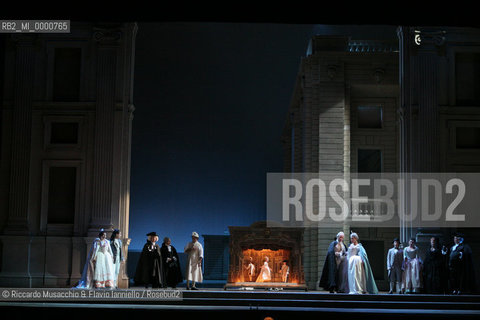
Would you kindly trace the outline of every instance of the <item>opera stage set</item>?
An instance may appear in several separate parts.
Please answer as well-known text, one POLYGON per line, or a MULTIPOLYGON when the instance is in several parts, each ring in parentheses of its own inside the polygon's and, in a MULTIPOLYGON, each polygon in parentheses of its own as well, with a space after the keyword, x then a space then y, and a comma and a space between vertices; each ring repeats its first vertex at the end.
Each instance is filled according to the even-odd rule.
POLYGON ((230 254, 230 262, 228 280, 225 289, 241 288, 245 289, 264 288, 307 290, 304 279, 302 262, 303 248, 303 230, 298 228, 267 227, 267 222, 257 222, 248 227, 229 227, 230 235, 230 242, 229 246, 230 254), (266 257, 269 259, 268 264, 270 271, 270 279, 266 282, 262 281, 259 276, 266 257), (286 261, 289 268, 289 275, 287 281, 282 281, 281 269, 284 260, 286 261), (247 267, 250 262, 256 267, 251 282, 249 278, 247 267))
MULTIPOLYGON (((0 288, 70 289, 80 281, 91 245, 102 227, 109 233, 118 228, 121 232, 120 252, 127 262, 119 267, 118 289, 90 291, 127 293, 145 288, 132 285, 135 263, 131 249, 130 180, 134 104, 133 95, 137 23, 108 23, 73 22, 71 34, 17 34, 0 37, 1 112, 0 121, 0 288)), ((277 138, 284 150, 283 171, 290 173, 315 172, 340 172, 346 176, 358 172, 480 172, 480 95, 480 30, 469 28, 431 28, 396 27, 389 39, 356 38, 351 35, 314 34, 300 64, 290 103, 284 110, 277 138), (474 82, 479 85, 471 90, 465 85, 474 82)), ((203 260, 204 283, 198 283, 198 290, 185 290, 185 281, 177 286, 182 298, 175 300, 112 300, 0 301, 0 313, 12 312, 23 319, 35 312, 37 317, 54 315, 68 318, 77 313, 83 316, 134 319, 141 317, 173 317, 248 319, 288 319, 296 317, 324 317, 363 319, 477 319, 480 315, 480 294, 388 294, 388 274, 385 263, 393 238, 399 237, 404 246, 413 236, 421 250, 428 249, 430 238, 437 235, 451 249, 454 228, 423 229, 405 225, 391 228, 367 227, 356 231, 366 249, 379 294, 330 293, 319 285, 328 249, 338 231, 350 232, 350 226, 343 224, 340 229, 320 225, 312 228, 285 227, 261 220, 266 218, 252 215, 241 227, 225 222, 217 233, 203 236, 205 250, 203 260)), ((480 264, 478 228, 461 229, 472 249, 473 260, 480 264)), ((203 214, 196 206, 199 196, 186 193, 192 197, 189 220, 203 214)), ((209 215, 203 226, 212 218, 224 221, 244 213, 239 209, 228 217, 209 215)), ((181 220, 183 212, 172 210, 167 218, 181 220)), ((161 114, 169 121, 187 118, 182 115, 161 114)), ((163 131, 149 132, 156 144, 163 131)), ((209 115, 208 124, 217 123, 220 115, 209 115)), ((214 156, 225 162, 223 149, 214 156)), ((172 193, 183 191, 180 184, 172 187, 172 193)), ((171 167, 155 164, 158 172, 171 167)), ((187 162, 196 162, 189 149, 187 162)), ((190 51, 173 49, 174 55, 190 51)), ((200 173, 189 180, 203 180, 200 173)), ((187 254, 179 252, 183 264, 187 254)), ((151 127, 160 128, 155 118, 151 127)), ((473 271, 480 280, 480 268, 473 271)), ((215 130, 208 128, 209 138, 215 130)), ((202 151, 216 149, 210 145, 202 151)))

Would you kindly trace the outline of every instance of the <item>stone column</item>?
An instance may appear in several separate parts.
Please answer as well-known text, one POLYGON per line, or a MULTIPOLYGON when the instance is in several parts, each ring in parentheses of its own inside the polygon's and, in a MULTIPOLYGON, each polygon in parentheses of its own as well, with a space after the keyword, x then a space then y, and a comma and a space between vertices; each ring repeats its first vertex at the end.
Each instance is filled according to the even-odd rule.
POLYGON ((9 200, 9 215, 4 234, 24 234, 28 233, 28 209, 29 187, 30 160, 31 144, 32 109, 34 89, 35 59, 35 42, 37 38, 35 35, 20 35, 14 34, 12 38, 16 45, 15 68, 15 84, 13 114, 13 122, 11 162, 10 189, 9 200))
POLYGON ((108 229, 112 229, 113 225, 112 220, 112 188, 113 166, 114 130, 116 76, 117 70, 117 57, 120 43, 122 36, 122 31, 115 29, 96 29, 94 31, 93 37, 97 44, 96 95, 95 130, 93 169, 93 182, 92 205, 90 223, 88 234, 93 237, 100 228, 108 229))

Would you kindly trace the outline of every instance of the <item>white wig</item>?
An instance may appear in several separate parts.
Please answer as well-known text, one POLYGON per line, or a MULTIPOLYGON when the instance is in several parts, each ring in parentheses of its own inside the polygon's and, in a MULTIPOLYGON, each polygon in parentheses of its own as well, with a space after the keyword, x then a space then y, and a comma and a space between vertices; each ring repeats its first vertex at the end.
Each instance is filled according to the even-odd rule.
POLYGON ((339 237, 342 236, 346 236, 343 234, 345 233, 341 231, 337 233, 336 237, 337 241, 339 237))
POLYGON ((358 242, 359 238, 359 237, 357 233, 353 232, 350 234, 350 238, 356 238, 358 242))

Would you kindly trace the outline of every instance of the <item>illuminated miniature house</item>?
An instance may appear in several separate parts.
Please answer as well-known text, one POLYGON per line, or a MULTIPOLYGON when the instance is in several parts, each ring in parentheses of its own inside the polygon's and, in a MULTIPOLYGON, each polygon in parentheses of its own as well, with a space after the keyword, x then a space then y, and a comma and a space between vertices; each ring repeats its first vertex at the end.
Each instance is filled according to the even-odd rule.
POLYGON ((265 221, 253 223, 250 227, 229 227, 230 235, 230 261, 228 277, 226 288, 241 287, 266 288, 279 288, 306 289, 304 277, 302 258, 303 250, 303 228, 297 228, 273 227, 269 224, 268 228, 265 221), (271 271, 271 280, 264 282, 255 282, 265 261, 265 257, 269 258, 268 265, 271 271), (281 269, 284 260, 288 260, 289 272, 289 276, 287 282, 282 282, 281 269), (251 260, 255 267, 254 275, 251 282, 246 268, 251 260))

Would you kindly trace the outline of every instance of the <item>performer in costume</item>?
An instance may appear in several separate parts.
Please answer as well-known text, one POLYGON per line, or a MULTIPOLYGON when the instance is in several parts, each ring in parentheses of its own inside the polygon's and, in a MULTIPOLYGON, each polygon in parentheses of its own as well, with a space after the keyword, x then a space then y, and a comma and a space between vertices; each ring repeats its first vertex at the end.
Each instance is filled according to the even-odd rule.
POLYGON ((161 249, 161 253, 163 266, 164 276, 165 281, 164 286, 168 286, 176 289, 177 284, 183 281, 183 277, 181 271, 179 258, 175 247, 171 245, 171 239, 165 236, 161 249))
POLYGON ((249 264, 244 268, 247 270, 247 274, 250 282, 253 282, 253 278, 255 274, 255 265, 253 263, 253 258, 251 257, 249 257, 249 264))
POLYGON ((395 284, 396 286, 396 290, 397 294, 401 293, 402 275, 403 271, 402 267, 403 263, 403 249, 400 248, 400 242, 398 238, 393 239, 393 248, 389 249, 387 256, 387 265, 388 275, 390 283, 390 289, 389 294, 392 294, 395 290, 395 284))
POLYGON ((338 292, 345 293, 349 292, 348 281, 348 270, 347 249, 344 243, 344 232, 339 232, 336 237, 336 238, 329 246, 322 272, 322 274, 319 285, 332 293, 336 290, 338 292))
POLYGON ((416 244, 415 238, 411 238, 409 241, 409 246, 403 250, 404 252, 404 267, 403 282, 402 286, 406 293, 418 293, 422 287, 422 265, 421 261, 419 257, 419 250, 416 244))
POLYGON ((122 247, 121 234, 120 230, 116 229, 112 232, 112 234, 110 240, 110 244, 113 255, 114 275, 114 287, 117 288, 118 286, 118 278, 120 270, 120 267, 121 263, 124 263, 124 259, 122 251, 122 247))
POLYGON ((286 283, 288 282, 289 270, 289 266, 287 264, 288 261, 287 260, 283 260, 281 270, 280 272, 282 277, 282 282, 286 283))
POLYGON ((349 294, 360 294, 364 293, 377 294, 378 290, 374 278, 369 262, 367 254, 362 245, 358 242, 359 238, 356 233, 351 233, 350 240, 351 243, 348 249, 347 257, 348 261, 348 274, 349 294))
POLYGON ((268 264, 269 260, 268 256, 266 256, 265 259, 264 263, 260 270, 260 272, 256 280, 256 282, 266 282, 271 280, 271 270, 268 264))
POLYGON ((203 249, 202 245, 198 242, 199 236, 197 232, 192 232, 192 241, 187 244, 184 249, 184 252, 188 254, 187 264, 186 268, 187 290, 198 290, 195 284, 203 281, 202 269, 203 253, 203 249), (191 287, 188 283, 192 282, 191 287))
POLYGON ((454 246, 451 247, 449 258, 450 286, 453 294, 470 293, 476 293, 477 291, 476 285, 475 270, 472 257, 472 251, 469 245, 464 242, 464 235, 460 233, 456 233, 454 237, 454 246))
POLYGON ((446 255, 442 251, 438 237, 432 237, 430 240, 430 248, 426 250, 423 273, 424 293, 431 294, 444 294, 446 289, 444 280, 446 277, 446 272, 445 267, 446 261, 446 255))
POLYGON ((110 242, 106 238, 106 233, 101 229, 99 236, 95 241, 93 250, 92 259, 94 266, 93 280, 95 288, 114 288, 114 274, 113 257, 113 253, 110 246, 110 242))
POLYGON ((158 288, 162 287, 165 282, 163 278, 163 270, 161 254, 159 245, 157 244, 158 236, 155 232, 150 232, 152 233, 147 234, 148 238, 146 243, 144 246, 138 262, 134 279, 136 285, 143 285, 147 288, 151 284, 153 288, 158 288))

